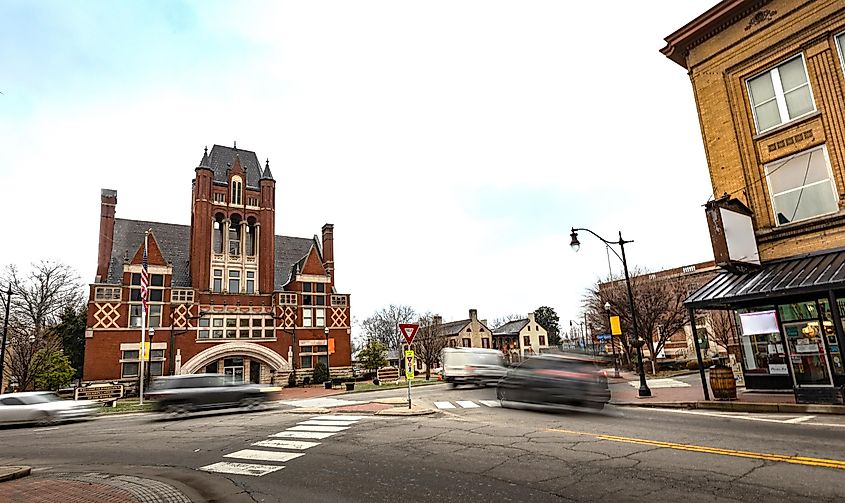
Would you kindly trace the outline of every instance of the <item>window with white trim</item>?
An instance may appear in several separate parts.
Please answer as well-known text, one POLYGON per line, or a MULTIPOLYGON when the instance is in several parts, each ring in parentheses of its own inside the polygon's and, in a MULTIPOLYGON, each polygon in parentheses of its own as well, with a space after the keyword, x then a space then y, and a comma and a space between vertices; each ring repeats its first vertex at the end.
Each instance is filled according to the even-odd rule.
POLYGON ((279 293, 279 305, 297 305, 297 293, 279 293))
POLYGON ((228 293, 240 293, 240 270, 229 270, 228 275, 228 293))
POLYGON ((844 32, 836 36, 836 43, 842 66, 845 72, 845 32, 844 32))
POLYGON ((241 205, 242 203, 243 184, 241 177, 236 176, 232 178, 231 187, 231 191, 230 204, 237 205, 241 205))
POLYGON ((121 287, 95 287, 95 301, 110 301, 114 300, 118 301, 121 300, 121 287))
MULTIPOLYGON (((300 368, 308 369, 314 367, 318 361, 328 365, 328 349, 327 345, 312 344, 302 345, 301 343, 299 352, 300 356, 300 368)), ((300 341, 303 342, 309 343, 312 341, 300 341)))
POLYGON ((221 269, 213 269, 212 290, 213 293, 222 293, 223 270, 221 269))
POLYGON ((274 319, 270 316, 264 315, 227 315, 200 318, 198 325, 197 340, 220 339, 271 339, 275 337, 274 319))
POLYGON ((313 323, 312 314, 312 310, 309 308, 303 308, 303 315, 302 326, 305 327, 312 327, 313 323))
POLYGON ((224 204, 225 202, 226 195, 224 193, 220 192, 214 192, 213 195, 213 202, 216 203, 224 204))
POLYGON ((825 146, 823 145, 768 164, 764 166, 777 225, 783 225, 824 215, 838 212, 838 199, 825 146))
POLYGON ((305 306, 326 306, 326 283, 318 283, 302 282, 302 304, 305 306))
POLYGON ((249 197, 248 196, 247 201, 248 206, 257 207, 258 207, 258 198, 256 197, 249 197))
POLYGON ((799 55, 761 74, 747 80, 747 86, 756 125, 757 133, 761 133, 815 111, 814 101, 804 61, 803 55, 799 55))
POLYGON ((331 295, 331 305, 334 307, 346 307, 348 304, 348 300, 346 295, 331 295))
POLYGON ((255 294, 255 271, 246 271, 246 294, 255 294))
POLYGON ((325 327, 326 325, 325 313, 325 309, 321 308, 314 308, 315 326, 318 327, 325 327))
POLYGON ((171 303, 193 303, 194 299, 194 290, 179 289, 175 289, 171 291, 171 303))
MULTIPOLYGON (((140 350, 125 350, 121 351, 121 378, 138 378, 140 369, 140 350)), ((149 366, 149 374, 152 376, 162 376, 164 367, 165 355, 165 349, 151 349, 148 360, 144 363, 149 366)))

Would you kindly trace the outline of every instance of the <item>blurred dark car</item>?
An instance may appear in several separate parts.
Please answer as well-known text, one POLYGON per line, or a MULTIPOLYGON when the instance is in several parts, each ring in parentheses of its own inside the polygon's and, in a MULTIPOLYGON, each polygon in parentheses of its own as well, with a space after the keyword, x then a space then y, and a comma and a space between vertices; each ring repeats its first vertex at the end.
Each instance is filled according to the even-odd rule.
POLYGON ((42 425, 48 425, 56 422, 87 419, 96 414, 100 406, 98 402, 86 400, 62 400, 53 392, 20 392, 0 395, 0 425, 32 423, 42 425))
POLYGON ((273 400, 281 388, 274 386, 234 383, 226 376, 219 374, 193 374, 155 378, 149 391, 145 396, 154 402, 154 409, 174 416, 181 415, 194 411, 238 407, 249 409, 258 408, 267 401, 273 400))
POLYGON ((505 376, 497 383, 497 397, 505 407, 513 403, 520 403, 550 406, 580 406, 601 410, 611 397, 605 373, 599 370, 593 359, 579 355, 547 354, 529 358, 517 366, 510 368, 505 376))

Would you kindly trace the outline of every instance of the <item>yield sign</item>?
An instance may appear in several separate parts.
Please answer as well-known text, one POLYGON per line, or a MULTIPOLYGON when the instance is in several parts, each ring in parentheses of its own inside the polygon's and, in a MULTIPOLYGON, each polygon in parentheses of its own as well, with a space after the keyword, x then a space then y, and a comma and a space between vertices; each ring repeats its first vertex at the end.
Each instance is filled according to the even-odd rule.
POLYGON ((419 327, 419 324, 399 324, 400 331, 409 345, 411 345, 413 341, 415 335, 419 327))

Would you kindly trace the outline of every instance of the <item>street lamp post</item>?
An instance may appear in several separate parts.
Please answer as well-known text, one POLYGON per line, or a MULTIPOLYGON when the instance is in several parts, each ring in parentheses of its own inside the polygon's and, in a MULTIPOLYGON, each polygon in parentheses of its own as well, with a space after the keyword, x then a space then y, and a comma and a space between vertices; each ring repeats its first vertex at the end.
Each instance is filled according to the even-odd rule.
POLYGON ((631 311, 633 338, 632 344, 637 347, 638 355, 638 368, 640 380, 640 386, 638 392, 638 397, 652 397, 651 391, 648 387, 645 377, 643 362, 643 354, 642 347, 645 341, 639 337, 638 327, 637 322, 632 290, 625 252, 624 245, 634 241, 622 239, 621 230, 619 233, 619 240, 616 242, 608 241, 589 229, 583 228, 571 228, 571 241, 570 245, 576 253, 580 248, 580 243, 578 239, 578 231, 585 231, 591 234, 606 244, 611 251, 622 261, 626 284, 629 303, 629 307, 631 311), (621 252, 621 256, 609 246, 613 244, 619 245, 621 252))
POLYGON ((611 323, 611 305, 608 301, 604 305, 607 314, 608 320, 608 329, 610 336, 614 365, 614 378, 620 378, 619 373, 618 362, 615 347, 615 342, 613 338, 613 329, 611 323))
POLYGON ((329 386, 330 388, 332 384, 331 372, 330 367, 330 359, 329 336, 329 326, 324 327, 324 332, 326 339, 327 345, 326 343, 327 370, 329 386))

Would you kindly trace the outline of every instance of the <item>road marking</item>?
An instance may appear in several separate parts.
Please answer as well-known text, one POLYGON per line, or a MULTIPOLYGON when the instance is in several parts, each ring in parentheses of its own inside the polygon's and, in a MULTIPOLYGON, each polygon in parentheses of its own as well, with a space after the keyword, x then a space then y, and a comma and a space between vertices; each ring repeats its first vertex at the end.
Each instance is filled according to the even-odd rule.
POLYGON ((225 455, 224 457, 261 461, 282 462, 286 462, 304 455, 301 453, 296 453, 273 451, 268 451, 252 449, 245 449, 225 455))
POLYGON ((815 416, 803 416, 790 419, 783 421, 783 422, 792 424, 801 423, 809 420, 815 418, 815 416))
POLYGON ((701 453, 712 454, 780 462, 845 470, 845 461, 841 460, 784 455, 735 450, 660 441, 591 433, 560 429, 548 429, 545 431, 557 432, 588 436, 601 440, 634 444, 688 451, 701 453))
POLYGON ((257 476, 261 476, 283 469, 285 466, 276 466, 230 462, 219 462, 202 467, 201 466, 200 470, 211 472, 240 475, 257 476))
POLYGON ((304 450, 319 445, 319 442, 296 441, 286 440, 265 440, 250 444, 254 446, 296 450, 304 450))
POLYGON ((343 431, 350 428, 346 426, 295 426, 287 429, 290 431, 301 431, 324 432, 331 432, 335 433, 343 431))
POLYGON ((501 403, 499 401, 495 400, 478 400, 479 402, 488 407, 501 407, 501 403))
POLYGON ((352 421, 356 421, 364 419, 369 416, 353 415, 321 415, 310 418, 316 420, 329 420, 352 421))
POLYGON ((333 420, 329 421, 319 420, 309 420, 307 421, 299 422, 298 425, 315 426, 349 426, 354 425, 357 421, 345 421, 333 420))
POLYGON ((796 424, 816 426, 845 428, 845 424, 806 422, 817 416, 803 416, 787 419, 775 419, 742 415, 738 413, 710 412, 694 410, 672 409, 664 409, 652 408, 651 411, 672 413, 697 415, 735 419, 751 421, 766 422, 784 424, 796 424))
POLYGON ((480 407, 479 405, 471 401, 457 401, 455 402, 463 408, 476 408, 480 407))
POLYGON ((456 407, 450 402, 434 402, 434 404, 437 408, 442 409, 455 409, 456 407))
POLYGON ((274 434, 270 435, 271 437, 288 438, 313 439, 324 439, 331 436, 336 433, 325 433, 309 431, 284 431, 274 434))

